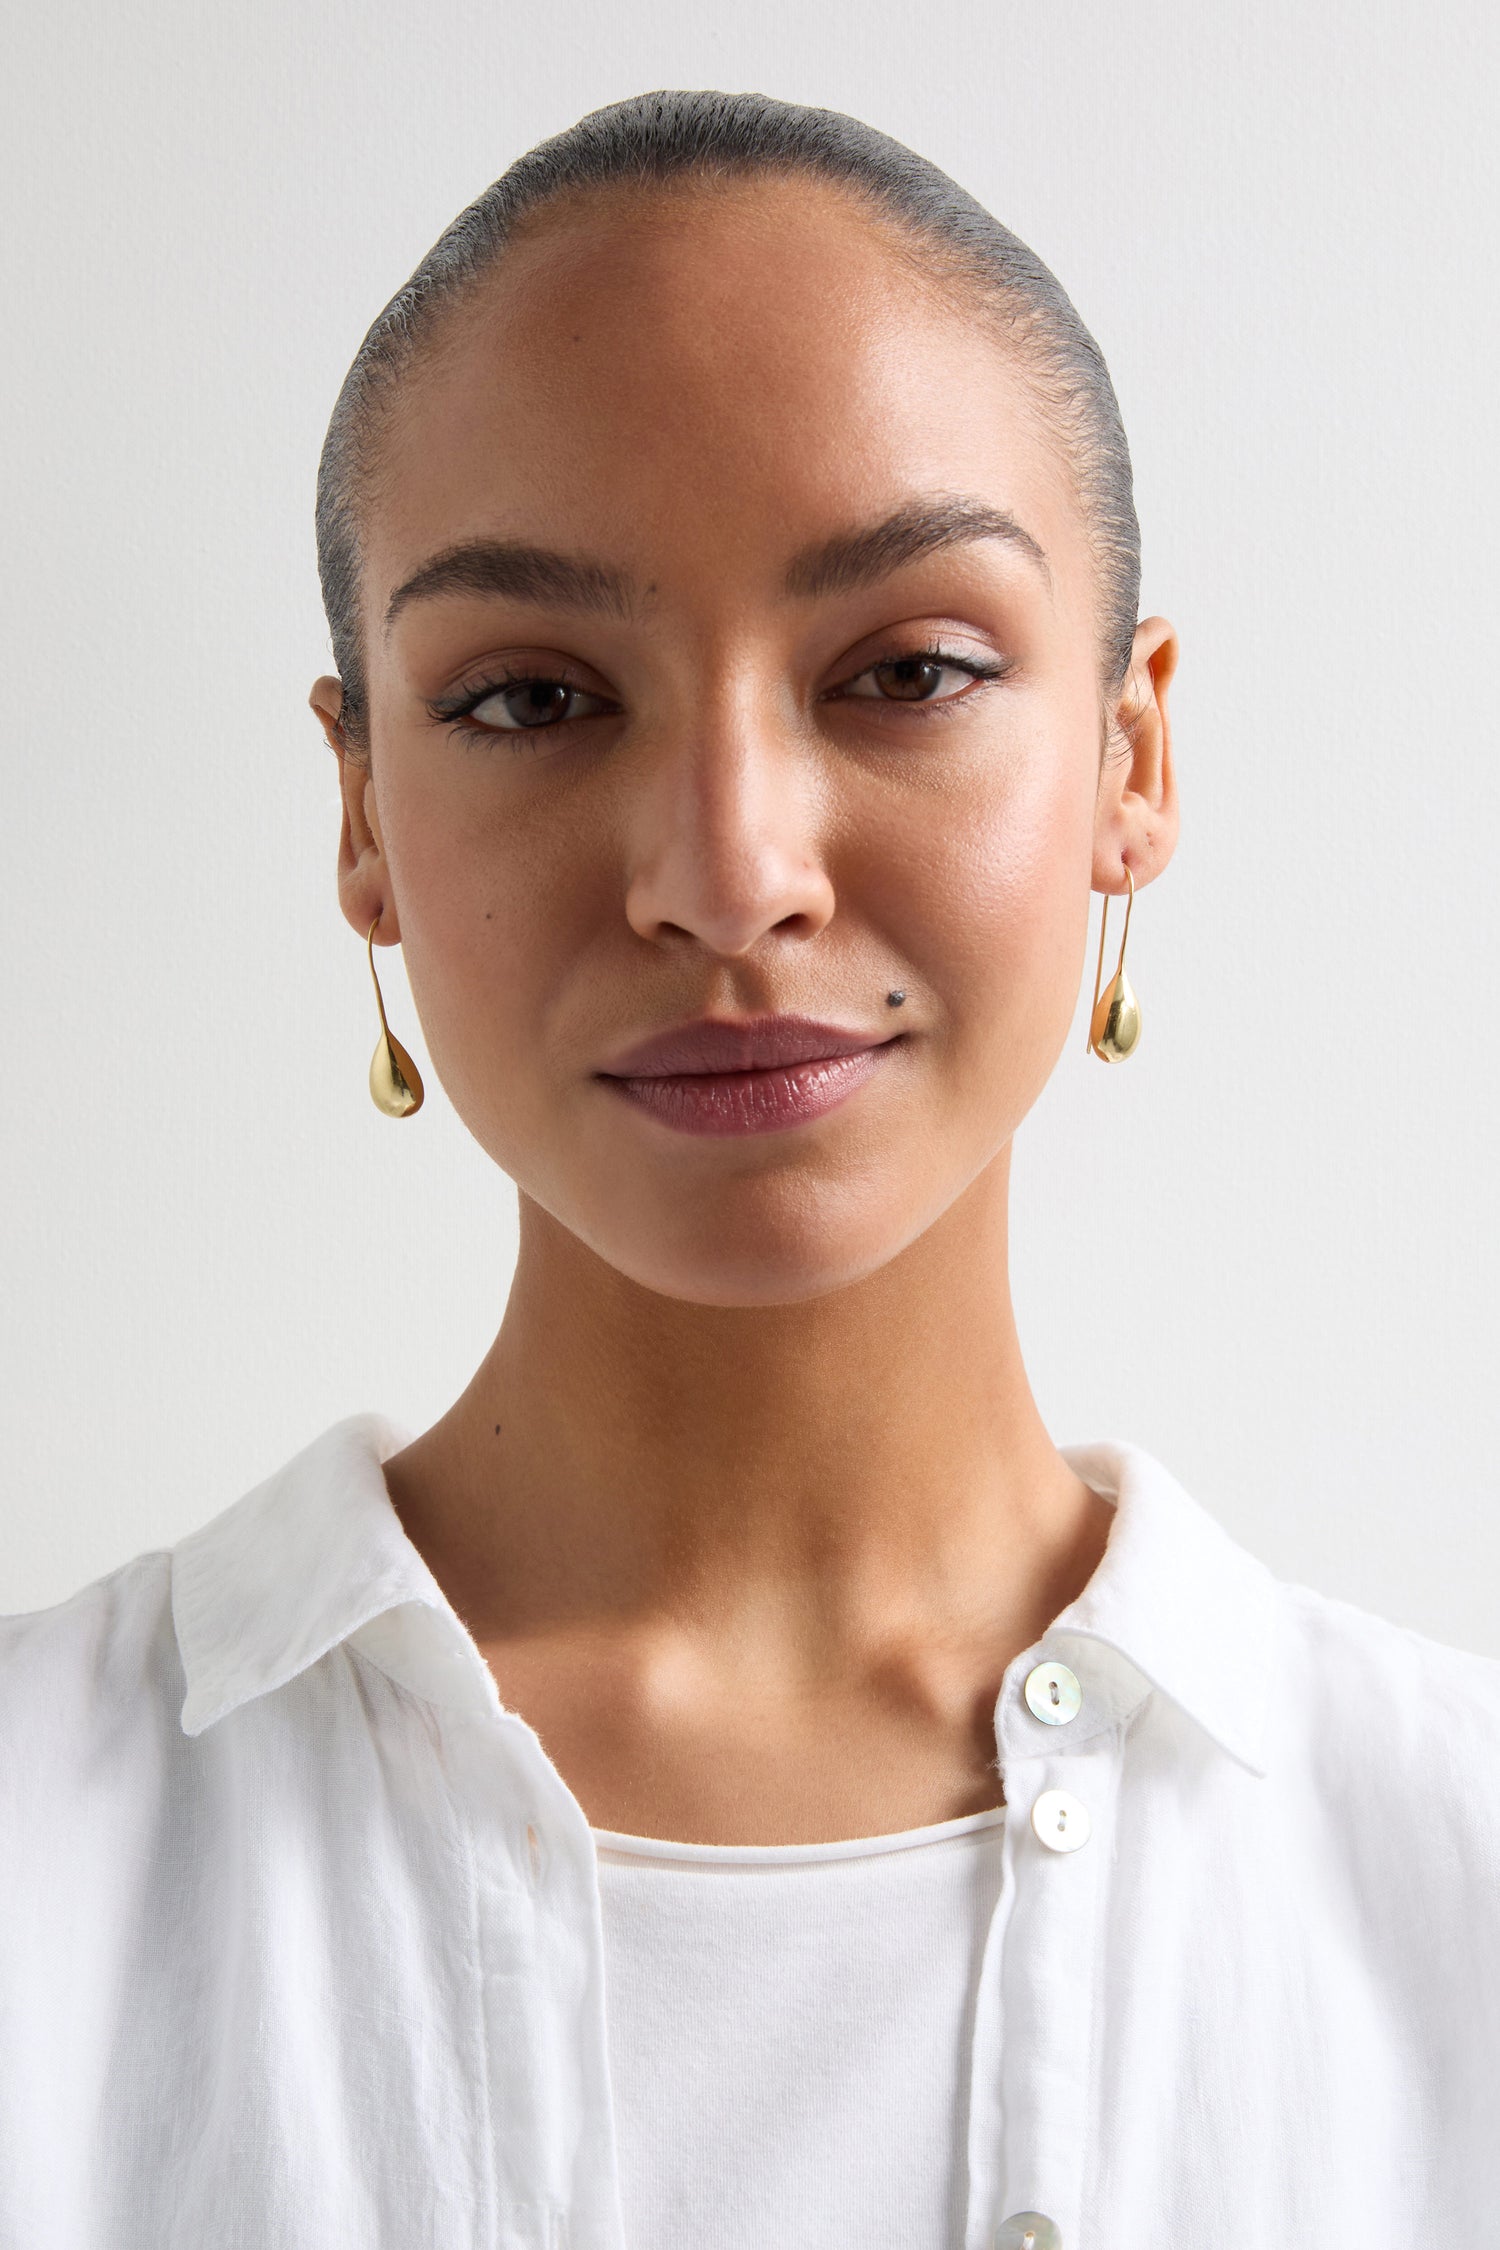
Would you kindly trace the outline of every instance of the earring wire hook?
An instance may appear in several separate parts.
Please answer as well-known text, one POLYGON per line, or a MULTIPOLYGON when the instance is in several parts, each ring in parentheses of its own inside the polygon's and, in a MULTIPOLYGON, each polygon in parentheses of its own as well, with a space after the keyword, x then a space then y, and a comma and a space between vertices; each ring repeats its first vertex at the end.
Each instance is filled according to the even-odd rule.
POLYGON ((367 937, 367 952, 372 978, 375 989, 382 1028, 382 1032, 389 1036, 389 1028, 383 1005, 383 1000, 373 959, 373 936, 382 914, 378 912, 371 924, 367 937))
MULTIPOLYGON (((1100 996, 1110 894, 1104 893, 1101 917, 1100 939, 1094 992, 1089 1014, 1088 1032, 1086 1038, 1086 1052, 1093 1052, 1093 1020, 1100 996)), ((1135 886, 1132 872, 1127 861, 1123 865, 1129 887, 1125 921, 1122 933, 1117 975, 1123 967, 1135 886)))

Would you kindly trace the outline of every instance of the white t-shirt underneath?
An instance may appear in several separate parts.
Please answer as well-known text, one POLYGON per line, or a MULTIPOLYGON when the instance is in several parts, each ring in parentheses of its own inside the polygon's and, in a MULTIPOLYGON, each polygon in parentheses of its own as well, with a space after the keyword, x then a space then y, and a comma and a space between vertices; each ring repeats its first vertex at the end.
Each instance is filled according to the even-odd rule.
POLYGON ((888 1836, 801 1846, 696 1846, 594 1829, 602 1898, 608 2032, 626 2239, 633 2250, 809 2250, 859 2243, 861 2250, 959 2250, 963 2240, 970 2056, 975 1988, 999 1886, 1004 1808, 888 1836))

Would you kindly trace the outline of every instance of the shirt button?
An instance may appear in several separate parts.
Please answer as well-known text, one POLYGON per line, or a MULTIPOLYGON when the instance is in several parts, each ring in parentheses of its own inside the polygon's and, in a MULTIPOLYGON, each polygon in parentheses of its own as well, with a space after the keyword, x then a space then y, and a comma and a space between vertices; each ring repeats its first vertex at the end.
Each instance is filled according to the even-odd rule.
POLYGON ((1012 2215, 1002 2223, 995 2234, 993 2250, 1062 2250, 1062 2237, 1055 2223, 1045 2215, 1037 2212, 1023 2212, 1012 2215))
POLYGON ((1053 1851, 1066 1853, 1077 1849, 1088 1841, 1091 1830, 1090 1816, 1084 1804, 1070 1793, 1060 1790, 1051 1790, 1040 1793, 1032 1807, 1031 1820, 1034 1831, 1042 1843, 1053 1851))
POLYGON ((1081 1707, 1082 1697, 1079 1681, 1071 1669, 1059 1662, 1047 1661, 1036 1666, 1028 1675, 1024 1684, 1024 1696, 1029 1709, 1038 1720, 1051 1725, 1064 1724, 1076 1717, 1081 1707))

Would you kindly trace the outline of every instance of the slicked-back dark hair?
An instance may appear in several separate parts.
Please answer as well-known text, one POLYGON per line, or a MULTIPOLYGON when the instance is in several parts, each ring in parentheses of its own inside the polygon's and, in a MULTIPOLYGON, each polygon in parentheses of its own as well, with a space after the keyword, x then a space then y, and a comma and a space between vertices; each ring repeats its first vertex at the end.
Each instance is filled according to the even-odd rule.
POLYGON ((342 681, 341 729, 356 756, 369 755, 370 721, 361 621, 362 513, 378 468, 380 434, 401 382, 447 315, 491 273, 520 222, 554 199, 619 186, 802 172, 839 184, 896 227, 925 266, 993 314, 1007 346, 1024 363, 1045 416, 1058 435, 1094 557, 1102 691, 1117 694, 1128 673, 1139 598, 1140 538, 1127 440, 1105 359, 1057 279, 1033 251, 936 166, 892 138, 842 113, 783 102, 759 94, 664 90, 610 104, 524 154, 452 222, 370 327, 340 389, 320 458, 315 506, 318 565, 336 669, 342 681))

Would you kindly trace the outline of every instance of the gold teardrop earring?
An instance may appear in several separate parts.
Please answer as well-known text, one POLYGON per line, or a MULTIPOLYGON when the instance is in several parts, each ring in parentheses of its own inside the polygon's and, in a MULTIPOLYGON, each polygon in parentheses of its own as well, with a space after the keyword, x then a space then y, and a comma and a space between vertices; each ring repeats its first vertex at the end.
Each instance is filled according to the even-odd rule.
POLYGON ((369 1070, 370 1092, 377 1107, 386 1115, 397 1118, 413 1114, 422 1104, 424 1093, 421 1077, 409 1054, 389 1030, 373 958, 373 935, 380 919, 378 912, 371 924, 367 939, 367 949, 380 1017, 381 1033, 369 1070))
POLYGON ((1104 894, 1094 1000, 1091 1012, 1088 1039, 1088 1050, 1107 1063, 1126 1059, 1136 1048, 1142 1031, 1140 1006, 1125 971, 1125 950, 1134 895, 1134 879, 1128 864, 1124 867, 1130 889, 1116 973, 1102 996, 1100 992, 1110 894, 1104 894))

